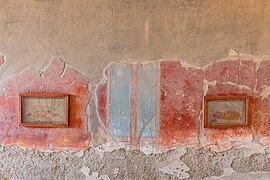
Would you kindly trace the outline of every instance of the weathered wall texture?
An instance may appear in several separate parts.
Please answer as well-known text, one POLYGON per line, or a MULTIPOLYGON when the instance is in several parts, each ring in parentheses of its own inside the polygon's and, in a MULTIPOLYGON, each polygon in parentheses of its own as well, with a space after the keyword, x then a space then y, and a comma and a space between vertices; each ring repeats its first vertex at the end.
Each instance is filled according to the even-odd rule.
POLYGON ((30 147, 39 149, 60 150, 66 150, 74 148, 87 148, 90 140, 90 136, 87 130, 87 121, 86 108, 89 101, 88 85, 89 81, 88 78, 78 73, 72 68, 59 59, 54 58, 44 72, 29 69, 22 72, 7 79, 0 84, 1 91, 0 96, 0 123, 1 121, 0 130, 0 140, 1 144, 10 145, 14 144, 26 147, 30 147), (30 128, 18 126, 18 121, 19 93, 40 93, 38 92, 55 93, 65 93, 70 95, 70 128, 30 128))
POLYGON ((244 53, 254 55, 265 55, 270 53, 269 20, 270 2, 266 0, 179 0, 89 0, 66 1, 62 0, 39 0, 9 1, 1 0, 0 15, 0 50, 8 60, 0 73, 2 79, 30 67, 37 69, 44 67, 52 56, 59 55, 71 65, 97 82, 101 77, 101 70, 112 61, 123 59, 134 61, 150 61, 158 59, 181 58, 188 62, 199 66, 208 64, 213 61, 225 57, 230 49, 235 49, 244 53))
POLYGON ((269 146, 269 114, 270 110, 269 105, 269 73, 270 62, 266 59, 260 61, 256 61, 243 57, 238 56, 235 51, 231 51, 231 56, 227 59, 213 63, 203 68, 185 67, 184 62, 174 61, 163 61, 141 65, 118 63, 112 64, 105 72, 107 81, 99 86, 97 90, 98 102, 98 108, 101 119, 105 126, 109 128, 113 135, 118 136, 120 141, 129 142, 132 146, 145 148, 150 142, 152 148, 181 146, 202 147, 210 147, 218 151, 222 151, 227 150, 233 147, 245 146, 249 145, 253 142, 255 137, 257 143, 265 146, 269 146), (216 129, 207 129, 203 128, 203 95, 247 95, 252 97, 250 105, 250 114, 251 126, 246 128, 216 129))
POLYGON ((269 131, 270 75, 270 35, 270 2, 266 0, 88 0, 40 0, 8 1, 0 0, 0 93, 0 177, 8 179, 205 179, 245 179, 270 178, 270 135, 269 131), (18 125, 18 93, 43 92, 66 93, 71 95, 70 128, 36 128, 22 127, 18 125), (226 95, 237 94, 251 95, 251 126, 247 128, 227 129, 203 129, 203 95, 226 95))

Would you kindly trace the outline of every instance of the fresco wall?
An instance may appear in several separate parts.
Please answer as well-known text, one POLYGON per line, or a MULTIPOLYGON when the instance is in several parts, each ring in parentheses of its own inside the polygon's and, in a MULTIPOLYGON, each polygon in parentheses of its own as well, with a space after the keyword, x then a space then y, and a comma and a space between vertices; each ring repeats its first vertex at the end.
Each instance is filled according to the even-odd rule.
POLYGON ((29 147, 37 149, 47 149, 51 151, 83 149, 88 147, 90 140, 90 134, 87 129, 87 116, 85 110, 89 101, 88 84, 89 82, 88 78, 82 75, 58 58, 53 58, 45 71, 42 72, 37 70, 28 69, 7 79, 0 84, 1 92, 0 99, 1 105, 0 103, 1 139, 0 137, 1 144, 8 145, 16 145, 25 147, 29 147), (18 124, 19 110, 19 93, 65 93, 70 94, 70 128, 32 128, 20 126, 18 124))
POLYGON ((97 91, 99 105, 98 110, 103 123, 120 141, 128 142, 132 146, 139 147, 148 145, 152 146, 153 150, 162 147, 188 146, 193 147, 210 147, 218 151, 222 151, 252 143, 255 135, 259 137, 258 142, 263 145, 269 145, 268 140, 267 125, 269 120, 268 115, 269 110, 268 105, 268 98, 269 94, 268 85, 268 71, 269 63, 266 59, 260 62, 247 59, 235 59, 218 61, 202 68, 198 68, 185 65, 185 62, 173 60, 142 64, 136 64, 138 71, 131 71, 135 64, 115 63, 108 67, 106 73, 107 79, 106 83, 100 85, 97 91), (249 118, 252 124, 248 127, 220 129, 211 129, 203 127, 203 97, 206 95, 246 95, 251 96, 250 111, 249 118), (134 76, 139 80, 134 81, 134 76))
POLYGON ((38 0, 8 1, 0 0, 0 68, 0 178, 5 179, 243 179, 270 178, 270 165, 269 101, 270 87, 269 68, 270 38, 269 34, 270 4, 267 0, 132 0, 78 0, 74 1, 52 0, 38 0), (53 93, 70 93, 70 128, 31 128, 18 125, 19 93, 53 93), (251 123, 249 127, 222 129, 203 129, 203 96, 208 95, 237 95, 243 94, 251 96, 250 119, 251 123))
MULTIPOLYGON (((123 178, 134 177, 132 173, 133 165, 127 166, 126 161, 131 161, 129 158, 134 158, 135 164, 143 158, 147 161, 154 161, 152 165, 146 163, 145 168, 153 168, 150 175, 148 171, 141 172, 141 178, 145 177, 162 179, 167 178, 193 179, 211 177, 241 177, 253 175, 249 172, 256 172, 257 176, 268 177, 270 174, 261 174, 257 171, 270 171, 267 167, 270 135, 268 131, 269 117, 268 99, 270 94, 268 72, 270 61, 266 58, 258 60, 242 55, 235 55, 237 51, 231 50, 230 55, 225 59, 217 61, 201 68, 189 65, 184 60, 162 60, 146 63, 135 63, 119 62, 113 63, 104 69, 104 76, 98 85, 91 86, 90 80, 58 57, 52 58, 45 70, 39 70, 27 69, 19 74, 15 74, 0 83, 1 90, 0 103, 1 112, 0 141, 3 147, 12 146, 6 151, 18 154, 21 150, 11 147, 30 148, 37 155, 46 152, 40 156, 50 163, 60 158, 62 162, 63 155, 56 152, 68 153, 64 157, 76 159, 78 169, 74 171, 72 177, 66 174, 66 166, 76 163, 67 161, 64 169, 57 170, 57 177, 74 178, 92 178, 97 179, 119 177, 123 178), (23 127, 18 124, 19 93, 66 93, 70 95, 70 128, 45 128, 23 127), (249 119, 251 123, 248 127, 217 129, 203 127, 203 99, 204 95, 247 95, 251 97, 249 119), (122 160, 115 164, 110 161, 117 161, 118 156, 124 156, 129 155, 128 159, 122 160), (209 161, 215 161, 219 166, 218 170, 210 165, 209 161), (254 157, 257 153, 266 155, 262 157, 254 157), (256 163, 260 158, 261 165, 259 169, 256 163), (48 160, 46 156, 54 156, 48 160), (103 169, 106 163, 108 169, 103 169)), ((17 178, 32 177, 31 170, 26 174, 12 175, 3 171, 2 176, 17 178)), ((35 166, 40 170, 44 169, 42 163, 35 166)), ((22 166, 28 166, 29 161, 22 161, 22 166)), ((25 157, 38 158, 24 152, 25 157)), ((11 169, 8 165, 4 170, 11 169)), ((56 168, 53 164, 50 168, 56 168)), ((41 178, 47 176, 37 176, 41 178)))
MULTIPOLYGON (((210 147, 218 151, 223 151, 235 147, 244 146, 253 142, 253 137, 257 136, 257 143, 267 146, 269 137, 268 128, 268 97, 269 93, 268 74, 269 61, 263 60, 259 62, 245 59, 227 60, 218 61, 202 68, 198 68, 186 65, 184 61, 167 60, 143 64, 132 63, 112 63, 105 71, 105 81, 97 86, 96 93, 91 95, 97 97, 98 122, 103 124, 93 128, 103 127, 109 131, 112 136, 130 148, 141 148, 151 152, 158 152, 170 148, 180 146, 197 147, 210 147), (250 114, 251 126, 242 128, 212 129, 203 128, 203 95, 251 95, 250 114)), ((87 129, 87 108, 91 94, 88 90, 89 80, 71 67, 58 58, 53 58, 44 72, 29 69, 13 76, 2 82, 1 113, 2 124, 1 139, 2 143, 7 145, 16 144, 21 146, 52 150, 57 149, 80 148, 87 148, 90 141, 90 133, 87 129), (18 93, 32 93, 44 92, 51 93, 67 93, 71 95, 70 128, 30 128, 18 126, 18 93)))

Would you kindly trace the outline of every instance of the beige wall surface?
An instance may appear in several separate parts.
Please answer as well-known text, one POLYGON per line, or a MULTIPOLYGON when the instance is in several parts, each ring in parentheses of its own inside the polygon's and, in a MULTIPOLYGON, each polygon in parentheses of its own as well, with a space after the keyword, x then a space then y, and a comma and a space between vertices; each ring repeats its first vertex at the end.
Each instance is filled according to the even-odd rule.
POLYGON ((95 84, 101 77, 103 68, 111 62, 121 60, 135 61, 139 62, 161 59, 180 58, 196 66, 202 66, 219 59, 226 57, 231 48, 243 53, 260 56, 270 53, 270 38, 269 34, 270 24, 270 1, 266 0, 139 0, 17 0, 1 0, 0 13, 0 51, 5 57, 5 64, 1 66, 0 71, 1 80, 15 73, 20 72, 26 68, 33 68, 38 69, 43 68, 53 56, 59 56, 79 71, 88 76, 95 84))

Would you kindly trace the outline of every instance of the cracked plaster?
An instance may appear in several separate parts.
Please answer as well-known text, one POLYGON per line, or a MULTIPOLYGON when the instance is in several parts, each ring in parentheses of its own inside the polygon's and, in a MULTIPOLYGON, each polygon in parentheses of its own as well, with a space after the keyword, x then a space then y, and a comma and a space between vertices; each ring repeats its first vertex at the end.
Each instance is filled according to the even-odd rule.
POLYGON ((160 0, 150 1, 130 0, 126 1, 110 0, 86 0, 70 1, 30 0, 19 2, 1 0, 3 5, 0 10, 1 33, 0 42, 0 51, 4 54, 7 61, 0 73, 1 81, 15 73, 20 72, 27 68, 41 69, 48 63, 48 57, 60 56, 83 74, 88 76, 93 84, 97 84, 101 77, 101 71, 105 66, 113 61, 121 60, 146 62, 155 59, 165 59, 182 58, 190 64, 200 67, 204 66, 218 59, 225 58, 230 51, 231 58, 238 57, 235 51, 257 56, 269 55, 269 18, 270 2, 263 0, 252 1, 240 0, 215 1, 209 0, 194 0, 190 1, 182 0, 160 0), (80 61, 73 60, 78 58, 80 61))
MULTIPOLYGON (((1 84, 11 78, 19 78, 13 75, 28 69, 33 69, 39 74, 45 71, 50 56, 62 57, 69 65, 57 72, 62 79, 66 73, 68 67, 74 68, 92 82, 85 88, 90 97, 90 101, 85 107, 88 118, 87 127, 91 134, 92 139, 90 147, 84 146, 89 148, 75 153, 69 152, 50 152, 13 146, 7 147, 7 141, 0 148, 0 176, 4 179, 147 179, 179 179, 180 177, 192 179, 251 179, 260 178, 269 179, 269 138, 267 116, 262 119, 265 123, 259 124, 256 118, 268 112, 269 85, 267 78, 263 83, 257 82, 243 84, 229 80, 220 82, 220 80, 204 78, 202 82, 203 86, 202 93, 213 92, 215 88, 227 86, 241 92, 250 93, 255 97, 252 121, 254 120, 253 133, 245 139, 238 138, 245 143, 239 144, 230 136, 229 141, 234 143, 232 147, 230 143, 218 146, 218 141, 203 145, 205 133, 200 123, 198 137, 200 146, 207 146, 207 148, 185 148, 169 147, 160 147, 155 154, 145 150, 125 150, 126 144, 119 142, 103 124, 98 113, 98 100, 95 96, 97 85, 102 76, 102 83, 106 82, 105 72, 101 74, 104 67, 111 65, 112 61, 118 62, 122 61, 145 64, 150 63, 155 59, 160 62, 178 60, 182 56, 181 65, 186 69, 200 70, 204 71, 213 64, 238 60, 253 61, 249 72, 255 72, 264 67, 263 75, 269 71, 265 62, 269 60, 269 48, 269 16, 270 2, 262 0, 257 1, 233 0, 226 1, 198 0, 193 1, 177 0, 136 1, 96 0, 90 1, 86 0, 72 1, 27 0, 25 1, 3 1, 0 10, 0 51, 6 56, 0 55, 0 76, 1 84), (228 51, 230 55, 226 58, 228 51)), ((195 118, 201 123, 201 111, 195 118)), ((240 61, 239 69, 247 65, 240 61)), ((162 87, 166 97, 170 92, 162 87)), ((211 135, 219 135, 216 131, 211 135)))
MULTIPOLYGON (((196 112, 197 111, 201 112, 192 118, 194 121, 198 121, 200 125, 198 128, 200 133, 198 134, 200 147, 210 147, 216 149, 214 150, 223 151, 234 146, 240 146, 244 144, 248 144, 252 142, 254 133, 259 130, 258 142, 264 140, 264 144, 268 142, 268 137, 263 137, 258 126, 260 120, 258 118, 263 119, 267 110, 263 111, 264 115, 255 109, 261 107, 259 106, 253 108, 251 118, 255 125, 251 129, 243 128, 236 130, 205 130, 201 128, 202 120, 201 118, 202 114, 201 109, 202 99, 201 90, 205 96, 207 94, 215 95, 216 93, 221 94, 242 94, 242 93, 253 96, 254 99, 253 104, 259 104, 264 101, 264 97, 268 97, 267 87, 263 84, 264 78, 260 79, 266 71, 264 70, 267 66, 268 61, 257 58, 254 60, 239 59, 242 55, 234 50, 233 49, 229 57, 234 56, 236 60, 220 60, 210 64, 202 69, 197 67, 187 67, 182 65, 186 63, 181 60, 179 64, 177 61, 158 61, 165 66, 170 65, 175 69, 167 71, 170 73, 174 73, 178 71, 182 73, 186 73, 187 79, 191 79, 193 84, 202 84, 202 89, 198 90, 198 96, 193 90, 185 91, 185 87, 179 88, 180 87, 177 83, 169 85, 166 89, 162 83, 166 83, 169 79, 177 77, 178 81, 182 84, 181 79, 179 81, 180 74, 175 76, 167 75, 162 79, 163 75, 161 73, 161 80, 160 91, 163 92, 166 98, 172 98, 172 100, 180 101, 186 97, 190 101, 190 97, 194 96, 196 100, 201 104, 195 109, 190 106, 186 107, 182 112, 192 113, 190 111, 196 112), (198 82, 198 83, 193 80, 201 77, 205 77, 198 82), (174 93, 174 92, 173 88, 177 88, 180 90, 174 93), (185 93, 190 92, 194 93, 189 96, 185 93), (169 90, 170 86, 174 87, 169 90), (203 71, 203 75, 199 73, 203 71), (193 75, 196 78, 192 78, 193 75), (182 93, 185 96, 181 96, 182 93)), ((107 79, 107 75, 104 73, 105 80, 103 79, 99 86, 106 87, 107 79)), ((189 141, 189 146, 197 147, 196 142, 189 141)), ((172 147, 180 145, 177 140, 172 147)), ((174 139, 177 136, 183 139, 183 136, 174 134, 174 139)), ((166 132, 174 133, 175 131, 171 129, 166 132)), ((156 148, 156 150, 161 149, 165 149, 163 148, 156 148)), ((102 107, 106 112, 106 107, 102 107)), ((105 113, 104 118, 108 118, 105 113)), ((95 92, 99 93, 98 88, 95 92)), ((173 108, 178 106, 169 107, 172 105, 167 107, 173 108)), ((164 129, 161 128, 159 133, 164 129)), ((167 142, 170 142, 167 137, 167 142)), ((116 65, 121 63, 117 62, 116 65)), ((160 103, 162 103, 162 97, 160 103)))
MULTIPOLYGON (((71 165, 74 166, 75 161, 78 166, 73 175, 65 173, 68 169, 60 167, 60 170, 54 169, 53 174, 57 179, 62 177, 69 178, 83 179, 130 178, 135 177, 134 167, 138 161, 146 161, 141 172, 140 177, 162 179, 166 178, 177 179, 183 179, 187 178, 191 179, 214 178, 224 178, 246 176, 242 173, 268 171, 268 159, 267 138, 262 142, 263 137, 262 134, 247 134, 243 130, 244 135, 237 140, 231 129, 224 134, 228 134, 227 138, 232 144, 228 146, 225 144, 216 144, 206 139, 205 129, 199 133, 201 137, 200 144, 203 148, 198 149, 197 145, 192 148, 193 144, 187 145, 191 148, 178 148, 174 145, 171 147, 157 147, 155 151, 150 151, 142 147, 140 150, 134 150, 126 144, 119 141, 117 137, 113 136, 109 130, 104 126, 98 114, 98 100, 97 96, 90 96, 90 101, 85 109, 88 116, 88 128, 92 135, 92 139, 90 147, 86 150, 77 152, 73 155, 70 153, 65 154, 61 153, 55 154, 44 149, 44 152, 35 150, 21 150, 21 148, 6 147, 2 147, 2 151, 12 152, 16 154, 21 153, 27 158, 28 151, 42 157, 53 156, 49 161, 62 160, 62 158, 67 157, 75 158, 71 165), (255 163, 260 161, 260 167, 255 163), (110 164, 113 161, 119 162, 110 164), (250 168, 250 163, 253 164, 250 168), (159 154, 152 154, 154 152, 159 154), (105 170, 103 168, 107 166, 105 170)), ((240 89, 248 85, 237 84, 223 79, 209 81, 202 77, 201 94, 207 94, 219 85, 230 86, 236 86, 240 89)), ((52 73, 57 73, 60 79, 65 78, 67 74, 71 72, 68 65, 59 66, 62 62, 53 58, 51 65, 46 68, 52 73)), ((4 166, 2 176, 11 178, 30 177, 42 178, 43 176, 38 175, 30 169, 29 172, 19 172, 13 175, 6 172, 11 171, 8 166, 4 166)), ((97 90, 86 83, 87 92, 94 95, 97 90)), ((265 101, 268 97, 263 98, 258 95, 259 91, 253 91, 253 88, 244 88, 245 89, 253 92, 261 100, 265 101)), ((27 167, 32 162, 28 159, 24 160, 26 164, 21 165, 27 167)), ((47 76, 47 70, 40 74, 38 73, 38 77, 47 76)), ((23 76, 29 72, 26 70, 18 75, 23 76)), ((48 166, 44 167, 37 166, 38 169, 48 169, 48 166)), ((190 68, 183 68, 184 72, 191 69, 190 68)), ((54 165, 49 168, 57 168, 58 166, 54 165)), ((225 139, 219 139, 217 143, 221 142, 225 139)), ((33 160, 39 161, 35 155, 33 160)), ((194 117, 199 120, 201 115, 194 117)), ((74 84, 74 81, 68 81, 69 83, 74 84)), ((22 161, 20 158, 13 161, 22 161)), ((17 80, 17 75, 13 75, 11 79, 15 76, 17 80)), ((230 61, 234 63, 240 61, 230 61)), ((223 63, 222 60, 217 63, 223 63)), ((1 83, 5 84, 5 80, 1 83)), ((70 164, 66 160, 65 163, 70 164)), ((87 82, 78 80, 80 82, 87 82)), ((102 80, 103 83, 107 81, 102 80)), ((135 168, 136 171, 140 170, 135 168)), ((166 61, 161 63, 167 63, 166 61)), ((34 71, 28 71, 33 73, 34 71)), ((218 134, 218 132, 213 133, 218 134)))
MULTIPOLYGON (((8 165, 0 165, 0 176, 8 178, 22 178, 26 177, 37 178, 50 178, 59 179, 63 178, 72 179, 124 179, 133 178, 164 179, 218 179, 239 178, 246 177, 248 173, 253 177, 268 177, 269 150, 267 143, 262 143, 263 136, 260 134, 251 134, 245 138, 239 138, 239 145, 234 137, 228 136, 229 140, 234 143, 236 148, 230 145, 227 148, 226 144, 208 144, 204 132, 200 135, 203 140, 201 146, 206 146, 203 148, 190 148, 163 147, 157 148, 154 154, 146 149, 134 150, 124 143, 118 141, 116 137, 112 135, 110 131, 102 125, 102 121, 97 113, 97 96, 90 96, 90 100, 86 108, 86 112, 88 116, 88 128, 92 135, 93 140, 89 148, 75 153, 67 152, 54 153, 45 149, 42 151, 31 149, 23 149, 19 147, 8 147, 2 146, 1 151, 3 162, 9 161, 8 165), (27 170, 21 169, 15 173, 13 167, 17 167, 11 163, 21 167, 27 168, 27 170), (29 168, 30 166, 35 169, 29 168)), ((237 84, 226 80, 214 80, 208 81, 205 77, 202 81, 202 95, 208 93, 219 85, 232 86, 236 86, 241 89, 247 85, 237 84)), ((65 77, 65 73, 70 73, 68 65, 58 67, 60 60, 54 59, 51 62, 57 66, 49 66, 45 69, 52 69, 51 73, 57 72, 60 79, 65 77)), ((86 86, 88 93, 94 94, 97 90, 90 85, 86 86)), ((259 91, 256 90, 254 94, 263 101, 267 100, 268 96, 264 98, 259 95, 259 91)), ((23 71, 19 76, 23 76, 28 71, 23 71)), ((46 76, 46 71, 37 76, 46 76)), ((244 88, 250 91, 255 89, 250 88, 244 88)), ((73 85, 75 81, 67 81, 73 85)), ((191 67, 183 69, 189 70, 191 67)), ((229 134, 234 131, 228 131, 229 134)), ((196 118, 200 118, 199 114, 196 118)))

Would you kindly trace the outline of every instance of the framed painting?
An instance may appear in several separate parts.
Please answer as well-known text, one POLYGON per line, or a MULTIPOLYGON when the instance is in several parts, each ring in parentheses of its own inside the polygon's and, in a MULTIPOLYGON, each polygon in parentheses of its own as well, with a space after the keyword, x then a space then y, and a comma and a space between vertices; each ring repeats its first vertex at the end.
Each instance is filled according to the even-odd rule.
POLYGON ((239 127, 248 126, 249 124, 249 109, 250 97, 248 96, 243 95, 239 95, 237 96, 205 96, 204 99, 204 127, 207 128, 226 128, 239 127))
POLYGON ((25 93, 23 94, 19 94, 19 125, 30 127, 69 127, 69 95, 67 94, 40 93, 25 93))

